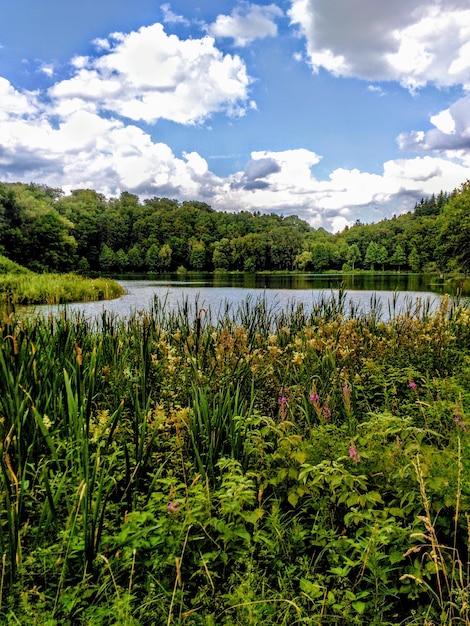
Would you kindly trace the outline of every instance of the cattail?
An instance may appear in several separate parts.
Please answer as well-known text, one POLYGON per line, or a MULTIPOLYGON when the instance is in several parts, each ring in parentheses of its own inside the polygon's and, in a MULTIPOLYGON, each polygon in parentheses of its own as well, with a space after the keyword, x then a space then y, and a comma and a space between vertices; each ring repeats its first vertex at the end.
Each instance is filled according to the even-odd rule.
POLYGON ((75 348, 77 355, 77 361, 80 366, 83 364, 82 350, 78 345, 78 344, 75 340, 75 348))

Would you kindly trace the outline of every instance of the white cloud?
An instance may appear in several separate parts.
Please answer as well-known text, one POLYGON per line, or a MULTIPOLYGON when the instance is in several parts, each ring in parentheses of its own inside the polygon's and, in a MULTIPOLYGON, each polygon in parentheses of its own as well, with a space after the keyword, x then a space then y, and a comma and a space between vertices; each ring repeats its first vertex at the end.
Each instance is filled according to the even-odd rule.
POLYGON ((373 85, 369 85, 366 89, 372 93, 374 93, 381 97, 385 96, 385 92, 384 91, 381 87, 373 85))
POLYGON ((106 50, 104 51, 110 50, 110 43, 107 39, 103 38, 97 38, 92 42, 93 44, 97 50, 106 50))
POLYGON ((430 121, 436 127, 426 132, 421 130, 399 135, 398 140, 399 146, 404 149, 418 151, 443 153, 449 158, 457 158, 470 165, 470 94, 456 101, 448 108, 431 117, 430 121))
POLYGON ((256 180, 264 184, 247 184, 247 170, 237 173, 213 192, 214 199, 213 206, 222 209, 236 206, 241 210, 255 210, 297 215, 316 227, 322 226, 330 230, 341 230, 346 225, 351 225, 358 218, 365 222, 378 221, 386 217, 411 210, 419 199, 444 190, 451 190, 459 186, 468 174, 468 169, 463 165, 445 159, 428 157, 409 159, 392 160, 384 163, 382 174, 372 174, 355 169, 338 168, 331 173, 328 180, 320 180, 316 178, 312 169, 321 158, 311 151, 301 149, 278 152, 261 151, 253 153, 249 166, 253 171, 253 163, 260 162, 260 170, 264 170, 267 174, 256 180), (278 169, 268 165, 267 160, 278 165, 278 169))
MULTIPOLYGON (((54 126, 39 109, 29 108, 29 116, 3 114, 0 130, 0 180, 33 180, 69 191, 74 188, 91 187, 108 196, 116 196, 125 189, 142 197, 161 196, 205 200, 217 210, 255 210, 297 215, 316 227, 322 226, 330 230, 339 230, 359 218, 363 221, 375 221, 411 209, 421 197, 458 187, 468 176, 468 167, 443 158, 426 157, 388 161, 384 165, 382 174, 372 174, 357 170, 335 169, 326 181, 315 177, 315 167, 321 160, 320 155, 305 149, 279 151, 254 151, 245 170, 224 178, 217 176, 209 169, 207 161, 196 151, 185 153, 179 158, 165 143, 155 141, 142 129, 115 119, 105 119, 92 110, 72 110, 66 118, 54 126)), ((8 96, 10 104, 28 110, 28 98, 17 92, 5 81, 0 80, 0 96, 8 96)))
POLYGON ((23 93, 20 92, 13 87, 7 79, 0 77, 0 122, 8 120, 12 118, 16 118, 35 113, 37 110, 37 103, 35 94, 27 92, 23 93))
POLYGON ((433 125, 439 130, 445 134, 455 134, 455 121, 450 113, 449 109, 441 111, 438 115, 431 116, 430 120, 433 125))
POLYGON ((162 118, 183 124, 192 124, 202 121, 215 112, 223 111, 230 115, 244 115, 250 82, 244 62, 236 55, 223 55, 215 46, 212 37, 182 40, 174 35, 167 35, 159 23, 128 34, 114 33, 108 40, 108 50, 101 39, 100 54, 96 58, 80 57, 73 58, 74 76, 55 84, 48 93, 63 107, 64 100, 82 101, 85 108, 92 102, 99 110, 111 112, 131 119, 153 123, 162 118))
POLYGON ((54 74, 54 66, 51 64, 44 64, 40 66, 39 70, 47 76, 51 78, 54 74))
POLYGON ((283 12, 276 4, 265 5, 264 6, 248 3, 234 9, 230 15, 219 15, 214 23, 207 27, 209 34, 216 38, 232 38, 237 46, 244 47, 256 39, 262 39, 268 37, 275 37, 277 34, 277 26, 274 19, 284 16, 283 12))
POLYGON ((465 0, 395 0, 391 2, 379 2, 370 0, 291 0, 292 5, 289 14, 292 24, 296 25, 306 40, 308 57, 313 69, 323 68, 337 76, 356 77, 368 80, 395 80, 412 90, 431 83, 441 87, 460 84, 470 87, 470 8, 465 0))
POLYGON ((189 20, 180 15, 175 14, 171 9, 169 3, 165 3, 160 7, 163 13, 163 22, 171 24, 180 24, 185 26, 189 26, 190 24, 189 20))

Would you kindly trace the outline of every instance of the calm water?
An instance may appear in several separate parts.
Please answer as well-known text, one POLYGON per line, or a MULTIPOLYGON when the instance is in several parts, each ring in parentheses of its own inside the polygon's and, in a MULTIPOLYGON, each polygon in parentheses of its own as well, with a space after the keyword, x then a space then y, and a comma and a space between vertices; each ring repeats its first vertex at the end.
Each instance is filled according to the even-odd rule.
POLYGON ((65 309, 81 313, 91 318, 100 315, 105 311, 123 317, 128 317, 138 311, 150 310, 156 296, 165 303, 165 308, 172 309, 187 301, 191 308, 206 308, 214 316, 228 305, 235 309, 249 298, 252 303, 264 297, 270 307, 281 308, 297 303, 303 303, 307 311, 322 297, 337 295, 342 283, 346 291, 347 311, 352 307, 367 313, 378 299, 380 303, 383 318, 389 318, 390 307, 394 306, 396 312, 419 302, 428 303, 433 308, 438 305, 442 293, 439 286, 431 283, 437 276, 417 275, 365 275, 349 276, 304 274, 300 275, 262 275, 248 274, 226 275, 210 275, 198 274, 184 276, 160 276, 154 280, 119 280, 126 290, 126 294, 117 300, 56 306, 44 306, 28 307, 28 311, 47 315, 65 309))

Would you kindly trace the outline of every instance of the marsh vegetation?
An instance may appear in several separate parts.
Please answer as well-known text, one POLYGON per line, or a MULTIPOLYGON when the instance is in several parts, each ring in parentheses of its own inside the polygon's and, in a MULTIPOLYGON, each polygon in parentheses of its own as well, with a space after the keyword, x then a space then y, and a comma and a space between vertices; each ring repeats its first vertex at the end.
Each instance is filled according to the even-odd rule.
POLYGON ((0 621, 7 624, 54 625, 252 624, 301 625, 467 624, 469 619, 469 472, 470 346, 470 312, 467 304, 444 298, 437 312, 423 307, 401 312, 384 322, 374 310, 349 316, 341 294, 321 299, 309 313, 301 306, 273 310, 260 298, 209 316, 197 303, 184 302, 171 312, 157 298, 151 310, 123 319, 104 313, 93 322, 79 315, 20 319, 12 315, 2 319, 0 345, 0 548, 2 556, 0 621))

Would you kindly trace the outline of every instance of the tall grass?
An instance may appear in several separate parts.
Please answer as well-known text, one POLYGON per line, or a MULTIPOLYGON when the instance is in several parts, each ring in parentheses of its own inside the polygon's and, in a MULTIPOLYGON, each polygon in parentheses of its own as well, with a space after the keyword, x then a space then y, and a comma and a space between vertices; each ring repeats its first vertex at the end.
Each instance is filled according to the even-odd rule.
POLYGON ((102 300, 117 297, 123 294, 123 288, 114 281, 106 279, 91 279, 73 274, 36 274, 32 273, 0 275, 0 304, 12 305, 31 304, 57 304, 82 301, 102 300))
POLYGON ((104 313, 94 320, 64 314, 48 318, 4 316, 0 336, 0 547, 2 558, 0 621, 7 623, 112 624, 119 618, 129 624, 456 624, 468 621, 468 522, 470 494, 465 476, 470 468, 470 447, 467 430, 470 401, 470 311, 465 302, 445 301, 435 313, 425 306, 397 312, 385 323, 375 302, 368 314, 351 310, 342 293, 336 298, 326 296, 310 313, 293 305, 282 310, 271 309, 262 298, 233 309, 224 305, 215 313, 187 300, 171 312, 157 299, 152 310, 123 319, 104 313))

